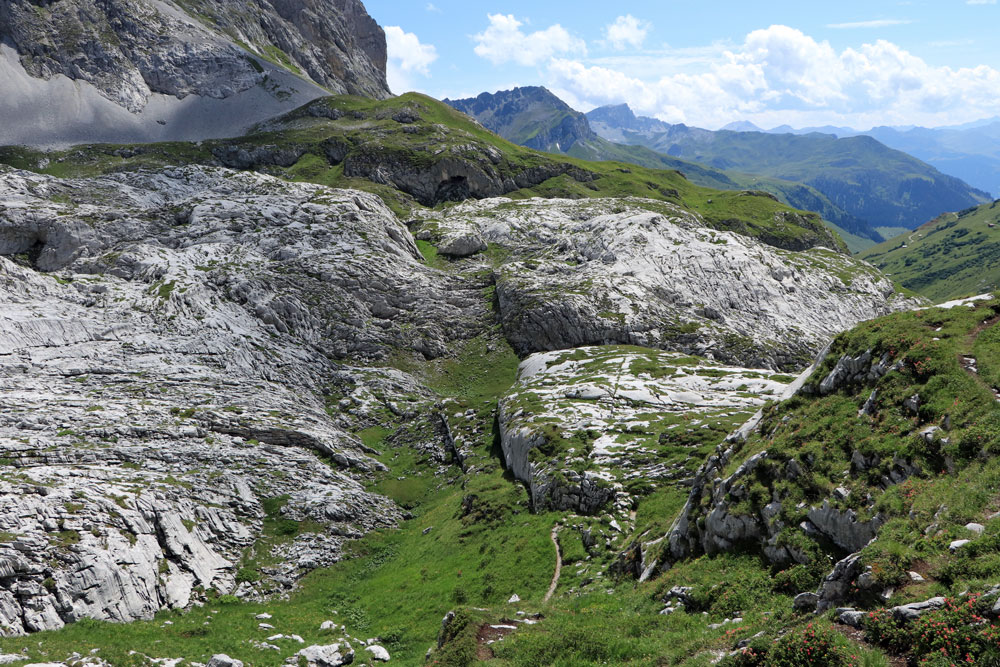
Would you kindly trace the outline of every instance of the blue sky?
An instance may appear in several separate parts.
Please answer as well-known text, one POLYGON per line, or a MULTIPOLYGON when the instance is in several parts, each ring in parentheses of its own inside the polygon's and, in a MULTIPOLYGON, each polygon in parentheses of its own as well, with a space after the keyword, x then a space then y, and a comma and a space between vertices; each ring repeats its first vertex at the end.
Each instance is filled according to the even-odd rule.
POLYGON ((877 125, 950 125, 1000 115, 1000 7, 995 0, 838 1, 736 0, 598 2, 554 0, 462 0, 363 0, 370 14, 386 29, 390 55, 389 77, 394 93, 417 90, 438 98, 463 97, 525 85, 544 85, 579 110, 626 101, 640 114, 712 129, 742 119, 767 128, 786 123, 798 127, 831 124, 865 129, 877 125))

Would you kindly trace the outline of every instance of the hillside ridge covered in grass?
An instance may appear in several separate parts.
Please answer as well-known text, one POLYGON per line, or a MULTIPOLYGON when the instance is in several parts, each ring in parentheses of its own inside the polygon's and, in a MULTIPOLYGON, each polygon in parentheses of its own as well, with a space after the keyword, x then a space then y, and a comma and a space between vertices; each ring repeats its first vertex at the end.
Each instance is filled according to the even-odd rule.
POLYGON ((1000 209, 997 201, 957 212, 944 214, 918 228, 862 252, 860 256, 889 274, 900 285, 935 300, 944 300, 995 290, 1000 282, 1000 209))

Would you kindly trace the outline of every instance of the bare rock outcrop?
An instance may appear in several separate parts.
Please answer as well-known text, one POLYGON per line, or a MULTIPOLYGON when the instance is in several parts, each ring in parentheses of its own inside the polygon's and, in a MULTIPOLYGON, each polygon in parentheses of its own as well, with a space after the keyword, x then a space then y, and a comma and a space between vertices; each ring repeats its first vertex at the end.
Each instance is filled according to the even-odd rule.
POLYGON ((121 621, 148 618, 162 608, 187 606, 206 589, 252 598, 289 589, 306 571, 338 561, 344 542, 401 520, 393 501, 366 491, 363 482, 381 466, 352 432, 353 416, 428 394, 418 381, 400 371, 355 367, 352 360, 376 359, 391 349, 432 356, 482 327, 481 285, 460 286, 420 263, 411 235, 378 198, 362 193, 286 183, 260 175, 202 167, 66 181, 4 168, 0 176, 0 490, 0 631, 13 634, 56 628, 85 617, 121 621), (243 554, 258 539, 267 512, 270 517, 324 528, 298 534, 277 548, 279 565, 265 567, 258 582, 240 573, 243 554), (340 403, 329 410, 323 396, 334 386, 342 387, 340 403))
POLYGON ((48 145, 103 141, 189 140, 238 135, 253 125, 333 91, 382 99, 391 95, 386 82, 386 45, 384 33, 358 0, 237 0, 187 0, 68 0, 41 3, 23 0, 0 3, 0 86, 8 93, 0 103, 5 122, 0 130, 0 144, 48 145))
POLYGON ((647 490, 660 485, 676 483, 688 477, 702 447, 713 447, 713 439, 743 420, 770 397, 781 395, 788 378, 771 372, 730 367, 687 355, 621 346, 601 346, 531 355, 520 365, 518 381, 499 405, 501 445, 507 467, 528 486, 534 508, 569 509, 586 515, 607 510, 622 524, 628 522, 635 489, 647 490))
POLYGON ((887 314, 908 304, 887 279, 864 262, 821 247, 791 252, 740 234, 709 229, 697 214, 669 204, 635 199, 605 201, 527 200, 496 199, 464 203, 431 218, 445 236, 478 233, 489 245, 506 249, 511 257, 497 269, 497 292, 506 336, 521 354, 588 345, 623 343, 709 356, 738 366, 801 369, 832 336, 864 320, 887 314))

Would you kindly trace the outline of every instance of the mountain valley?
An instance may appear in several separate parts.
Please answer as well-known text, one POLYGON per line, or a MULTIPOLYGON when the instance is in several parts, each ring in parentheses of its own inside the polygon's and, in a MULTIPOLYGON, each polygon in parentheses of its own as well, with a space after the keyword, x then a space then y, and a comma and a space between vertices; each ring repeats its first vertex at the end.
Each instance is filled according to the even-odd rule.
POLYGON ((875 141, 665 127, 621 108, 578 114, 542 87, 458 101, 388 90, 386 35, 358 0, 137 0, 12 1, 0 8, 1 87, 0 171, 0 663, 37 667, 443 665, 874 666, 994 662, 1000 654, 1000 305, 991 271, 994 205, 984 193, 875 141), (881 227, 916 229, 853 256, 837 228, 875 243, 881 227))
POLYGON ((575 111, 544 88, 523 88, 465 100, 444 100, 513 142, 538 149, 592 159, 616 159, 650 166, 650 155, 656 155, 661 165, 680 170, 695 182, 722 189, 753 188, 771 192, 790 205, 819 213, 849 240, 853 250, 861 250, 884 239, 875 227, 901 227, 910 229, 945 211, 962 209, 989 200, 988 195, 913 158, 862 136, 848 139, 817 135, 781 135, 758 132, 708 131, 636 116, 627 105, 597 108, 585 114, 575 111))

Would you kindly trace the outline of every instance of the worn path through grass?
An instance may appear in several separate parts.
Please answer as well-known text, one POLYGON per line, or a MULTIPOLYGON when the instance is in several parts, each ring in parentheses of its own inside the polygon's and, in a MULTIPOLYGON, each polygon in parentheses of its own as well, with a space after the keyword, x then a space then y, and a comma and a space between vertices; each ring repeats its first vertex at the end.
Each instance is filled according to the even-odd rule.
POLYGON ((558 525, 552 529, 551 538, 556 553, 554 574, 548 590, 541 602, 548 603, 557 589, 561 573, 562 559, 561 551, 558 539, 559 530, 558 525))

